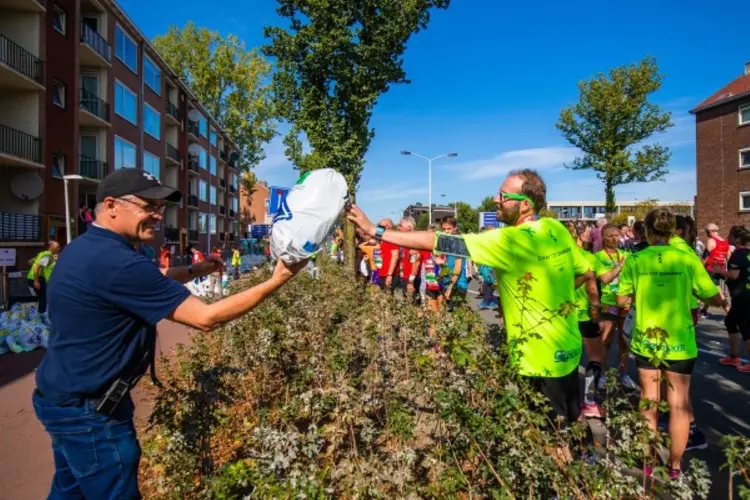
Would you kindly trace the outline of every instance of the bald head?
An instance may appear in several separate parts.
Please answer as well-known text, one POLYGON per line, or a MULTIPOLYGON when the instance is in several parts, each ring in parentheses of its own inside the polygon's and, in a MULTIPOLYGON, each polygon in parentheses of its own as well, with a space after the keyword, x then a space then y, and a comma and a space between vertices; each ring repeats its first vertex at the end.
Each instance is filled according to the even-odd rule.
POLYGON ((47 247, 50 252, 54 254, 58 253, 61 249, 60 245, 57 241, 51 240, 48 243, 47 247))
POLYGON ((389 218, 384 218, 377 224, 386 228, 387 229, 393 229, 394 224, 392 220, 389 218))

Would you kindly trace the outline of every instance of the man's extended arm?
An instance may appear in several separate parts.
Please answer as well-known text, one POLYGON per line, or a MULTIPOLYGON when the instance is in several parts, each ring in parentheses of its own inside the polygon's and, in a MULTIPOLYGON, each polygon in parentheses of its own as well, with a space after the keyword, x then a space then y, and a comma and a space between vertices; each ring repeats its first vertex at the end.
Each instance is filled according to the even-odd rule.
POLYGON ((206 261, 192 265, 192 275, 188 270, 191 266, 173 267, 160 269, 163 274, 169 278, 182 283, 186 283, 194 279, 209 275, 214 272, 218 271, 221 264, 209 256, 206 261))
MULTIPOLYGON (((436 233, 427 231, 400 232, 393 230, 386 230, 383 235, 382 240, 399 246, 417 250, 433 250, 435 243, 436 233)), ((376 237, 376 227, 357 206, 352 206, 347 214, 347 218, 354 223, 366 234, 371 237, 376 237)))

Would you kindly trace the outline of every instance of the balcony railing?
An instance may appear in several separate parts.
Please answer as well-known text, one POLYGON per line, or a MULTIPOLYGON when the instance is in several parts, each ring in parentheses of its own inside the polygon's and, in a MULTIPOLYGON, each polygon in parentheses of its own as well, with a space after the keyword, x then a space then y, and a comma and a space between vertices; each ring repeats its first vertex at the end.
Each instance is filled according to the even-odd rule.
POLYGON ((169 115, 179 122, 180 120, 178 108, 175 104, 168 100, 166 101, 165 102, 165 109, 168 115, 169 115))
POLYGON ((179 230, 178 228, 170 227, 166 227, 165 230, 165 237, 166 241, 175 242, 179 241, 179 230))
POLYGON ((85 89, 81 88, 80 91, 80 107, 99 118, 108 122, 110 121, 110 108, 108 103, 101 99, 95 94, 85 89))
POLYGON ((167 157, 179 163, 181 161, 181 157, 179 152, 177 148, 171 144, 167 143, 166 146, 166 153, 167 157))
POLYGON ((187 203, 189 207, 198 207, 198 205, 199 201, 198 196, 192 194, 188 194, 187 199, 187 203))
POLYGON ((198 241, 199 237, 198 232, 198 230, 193 229, 189 229, 188 232, 188 239, 191 241, 198 241))
POLYGON ((225 179, 219 179, 219 185, 220 187, 225 189, 226 187, 226 183, 225 179))
POLYGON ((225 215, 226 213, 226 211, 225 206, 220 205, 219 208, 219 214, 221 215, 225 215))
POLYGON ((192 155, 192 154, 188 156, 188 171, 191 172, 199 173, 200 167, 199 163, 199 159, 197 155, 192 155))
POLYGON ((199 126, 198 122, 188 119, 188 124, 187 128, 189 133, 195 136, 196 138, 199 137, 199 126))
POLYGON ((0 152, 18 157, 41 164, 42 162, 42 139, 0 124, 0 152))
POLYGON ((41 216, 37 215, 6 212, 0 212, 0 241, 8 242, 11 241, 15 242, 26 241, 41 241, 41 216))
POLYGON ((81 20, 80 27, 81 25, 80 41, 88 45, 96 52, 108 62, 111 62, 111 49, 110 45, 99 33, 82 21, 81 20))
POLYGON ((79 175, 87 178, 99 180, 103 179, 108 172, 108 163, 82 155, 79 155, 79 175))
POLYGON ((229 187, 229 192, 233 194, 236 194, 236 190, 235 186, 230 184, 229 187))
POLYGON ((235 217, 236 214, 234 210, 230 208, 228 211, 229 218, 230 217, 235 217))
POLYGON ((220 153, 219 155, 221 160, 225 162, 227 161, 227 155, 225 151, 220 151, 220 153))
POLYGON ((37 82, 43 84, 44 63, 38 58, 26 50, 4 36, 0 35, 0 61, 10 67, 37 82))

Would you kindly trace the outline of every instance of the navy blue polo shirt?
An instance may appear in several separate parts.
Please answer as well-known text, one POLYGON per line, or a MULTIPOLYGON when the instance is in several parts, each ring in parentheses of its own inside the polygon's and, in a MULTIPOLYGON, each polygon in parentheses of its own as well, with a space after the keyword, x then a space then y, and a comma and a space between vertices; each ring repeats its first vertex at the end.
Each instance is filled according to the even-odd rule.
POLYGON ((157 267, 144 256, 136 251, 126 239, 104 228, 93 226, 88 231, 71 242, 61 253, 47 289, 48 309, 51 325, 48 350, 37 371, 36 380, 38 389, 46 399, 62 402, 75 397, 95 397, 103 395, 116 378, 143 374, 145 368, 137 370, 149 348, 154 346, 157 323, 172 313, 190 294, 185 286, 164 276, 157 267))

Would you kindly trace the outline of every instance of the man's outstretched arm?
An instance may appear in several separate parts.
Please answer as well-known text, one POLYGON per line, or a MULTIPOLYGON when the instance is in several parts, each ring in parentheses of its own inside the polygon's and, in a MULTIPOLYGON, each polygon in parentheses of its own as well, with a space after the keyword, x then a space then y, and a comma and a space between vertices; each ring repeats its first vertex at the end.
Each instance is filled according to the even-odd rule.
MULTIPOLYGON (((401 232, 388 229, 383 233, 382 240, 399 246, 417 250, 427 250, 431 251, 435 246, 436 233, 427 231, 401 232)), ((352 206, 346 217, 360 228, 366 234, 372 237, 376 236, 376 227, 357 206, 352 206)))

